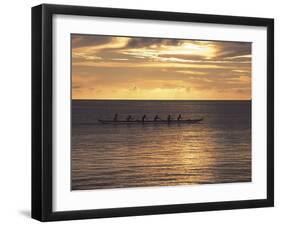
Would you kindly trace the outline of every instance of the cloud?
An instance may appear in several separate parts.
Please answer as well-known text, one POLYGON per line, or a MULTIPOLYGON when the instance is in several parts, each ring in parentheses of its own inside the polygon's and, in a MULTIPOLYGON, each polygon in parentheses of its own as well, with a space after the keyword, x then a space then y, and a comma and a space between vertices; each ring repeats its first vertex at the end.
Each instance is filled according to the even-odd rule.
POLYGON ((205 58, 204 56, 200 55, 195 55, 179 54, 159 54, 158 57, 167 58, 174 58, 186 60, 191 61, 199 61, 199 62, 204 60, 205 58))
POLYGON ((91 46, 95 46, 102 45, 108 43, 109 43, 112 41, 113 37, 109 36, 90 35, 79 35, 73 34, 71 35, 72 41, 72 48, 77 48, 91 46))
POLYGON ((136 48, 153 47, 158 47, 162 45, 169 46, 177 46, 181 44, 182 40, 174 39, 169 39, 151 38, 131 38, 125 48, 136 48))
POLYGON ((209 44, 202 44, 203 42, 201 41, 199 42, 193 42, 196 43, 200 43, 201 48, 210 47, 208 48, 213 48, 215 53, 211 57, 204 54, 199 54, 200 52, 197 55, 196 52, 192 54, 186 54, 179 53, 175 54, 173 53, 159 54, 158 57, 167 58, 171 58, 183 60, 196 63, 196 62, 217 63, 224 63, 237 62, 246 63, 251 61, 251 43, 245 42, 246 43, 238 42, 222 42, 214 41, 211 45, 209 40, 207 43, 209 44))
POLYGON ((146 99, 174 99, 223 99, 227 98, 232 99, 251 99, 251 43, 216 41, 201 41, 172 39, 150 38, 138 38, 85 35, 72 35, 72 42, 73 46, 72 53, 72 68, 73 94, 74 98, 93 98, 101 99, 105 98, 146 99))
POLYGON ((218 51, 216 55, 217 58, 225 58, 242 56, 247 55, 251 55, 251 43, 249 42, 221 42, 216 46, 218 47, 218 51))

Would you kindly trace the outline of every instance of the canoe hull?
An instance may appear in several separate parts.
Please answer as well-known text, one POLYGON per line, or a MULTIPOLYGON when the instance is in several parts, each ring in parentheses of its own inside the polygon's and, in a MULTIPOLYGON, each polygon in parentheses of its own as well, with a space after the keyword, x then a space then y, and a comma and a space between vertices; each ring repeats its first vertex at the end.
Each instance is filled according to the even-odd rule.
POLYGON ((121 121, 103 120, 98 120, 99 122, 103 124, 120 125, 142 124, 176 124, 191 124, 200 122, 204 119, 202 118, 198 118, 200 119, 196 119, 178 120, 173 120, 169 121, 165 120, 149 121, 149 120, 143 122, 139 120, 131 121, 121 121))

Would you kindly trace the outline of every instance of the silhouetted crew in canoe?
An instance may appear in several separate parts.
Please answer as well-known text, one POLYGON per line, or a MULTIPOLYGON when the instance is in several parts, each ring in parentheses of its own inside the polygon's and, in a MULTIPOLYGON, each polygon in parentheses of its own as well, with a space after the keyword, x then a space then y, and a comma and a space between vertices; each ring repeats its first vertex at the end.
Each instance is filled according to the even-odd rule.
POLYGON ((168 123, 171 122, 171 115, 169 114, 167 119, 168 123))
POLYGON ((128 121, 128 122, 132 120, 132 116, 130 115, 129 115, 126 120, 128 121))
POLYGON ((179 122, 182 118, 182 117, 180 113, 179 116, 178 115, 177 119, 179 122))
POLYGON ((119 121, 118 120, 118 114, 115 114, 113 120, 115 122, 119 121))
POLYGON ((142 123, 144 123, 146 116, 147 115, 143 115, 142 118, 142 123))
POLYGON ((145 114, 139 119, 135 119, 130 115, 129 114, 125 120, 118 120, 118 114, 115 114, 113 120, 106 120, 98 119, 99 122, 103 124, 115 124, 113 125, 120 124, 151 124, 155 123, 164 124, 170 124, 177 123, 181 124, 190 123, 196 123, 200 122, 205 119, 203 117, 199 118, 191 119, 183 119, 181 114, 179 114, 174 120, 170 114, 168 115, 166 120, 161 120, 158 115, 157 116, 156 114, 153 120, 147 119, 146 115, 145 114))
POLYGON ((158 115, 157 114, 154 118, 154 121, 156 121, 160 119, 158 115))

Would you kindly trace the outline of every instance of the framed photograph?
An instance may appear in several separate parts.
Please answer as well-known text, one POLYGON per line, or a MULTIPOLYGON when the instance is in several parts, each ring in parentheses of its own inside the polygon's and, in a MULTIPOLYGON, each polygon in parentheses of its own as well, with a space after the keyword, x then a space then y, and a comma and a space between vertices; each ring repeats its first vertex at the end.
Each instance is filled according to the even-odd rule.
POLYGON ((187 212, 265 207, 274 205, 274 45, 274 19, 152 11, 43 4, 32 8, 32 217, 41 221, 47 221, 187 212))

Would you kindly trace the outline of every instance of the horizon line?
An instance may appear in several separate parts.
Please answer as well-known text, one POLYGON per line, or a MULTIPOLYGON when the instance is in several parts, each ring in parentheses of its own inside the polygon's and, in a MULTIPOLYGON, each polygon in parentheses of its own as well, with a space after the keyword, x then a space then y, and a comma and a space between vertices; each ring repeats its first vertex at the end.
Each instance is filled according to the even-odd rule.
POLYGON ((252 101, 252 99, 175 99, 177 100, 173 99, 83 99, 73 98, 70 100, 87 100, 104 101, 252 101))

